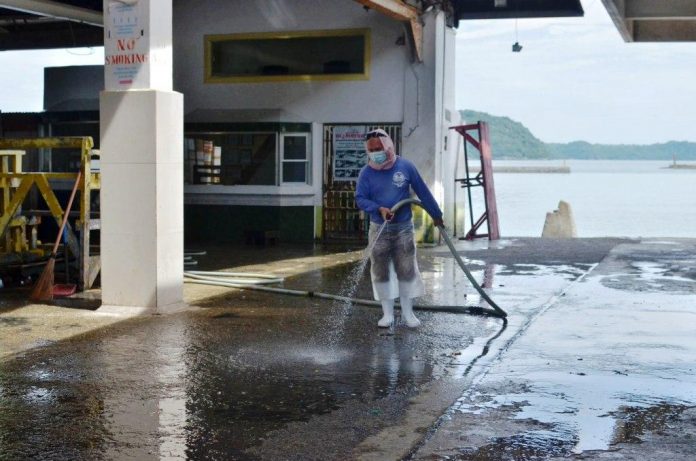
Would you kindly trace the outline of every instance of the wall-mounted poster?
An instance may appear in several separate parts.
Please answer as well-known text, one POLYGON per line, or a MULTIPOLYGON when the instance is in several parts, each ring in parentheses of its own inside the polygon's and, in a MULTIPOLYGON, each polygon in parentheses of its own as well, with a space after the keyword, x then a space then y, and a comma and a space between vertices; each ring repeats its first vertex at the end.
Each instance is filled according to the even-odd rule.
POLYGON ((333 177, 334 181, 357 181, 360 170, 367 162, 367 158, 364 143, 364 136, 366 132, 366 126, 362 125, 352 125, 348 126, 335 126, 333 130, 333 177))
POLYGON ((146 89, 152 87, 150 80, 150 32, 148 28, 149 11, 144 2, 123 1, 119 2, 110 1, 104 18, 105 37, 104 42, 105 64, 105 89, 110 90, 146 89))

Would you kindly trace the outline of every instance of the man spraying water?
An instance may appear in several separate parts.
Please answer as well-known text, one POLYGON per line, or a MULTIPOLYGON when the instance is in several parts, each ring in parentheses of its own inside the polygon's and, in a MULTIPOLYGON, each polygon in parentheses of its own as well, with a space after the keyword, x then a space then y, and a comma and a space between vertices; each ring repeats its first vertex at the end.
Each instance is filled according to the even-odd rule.
POLYGON ((413 312, 413 298, 421 296, 425 293, 423 282, 417 265, 412 212, 410 207, 403 207, 394 214, 389 210, 399 201, 409 198, 412 189, 421 201, 425 210, 433 217, 435 226, 443 226, 442 212, 413 163, 396 155, 393 141, 383 129, 377 129, 366 133, 365 144, 368 157, 368 164, 362 168, 357 182, 356 199, 358 206, 370 215, 369 245, 374 247, 371 254, 371 276, 374 297, 382 303, 383 316, 378 322, 378 327, 389 328, 394 322, 394 299, 400 297, 402 319, 408 327, 414 328, 419 326, 420 322, 413 312))

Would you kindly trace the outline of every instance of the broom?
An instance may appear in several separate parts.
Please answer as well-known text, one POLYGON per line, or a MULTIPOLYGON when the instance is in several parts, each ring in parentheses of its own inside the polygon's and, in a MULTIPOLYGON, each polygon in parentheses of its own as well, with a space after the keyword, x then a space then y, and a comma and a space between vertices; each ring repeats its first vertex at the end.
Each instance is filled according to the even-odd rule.
POLYGON ((58 247, 60 243, 64 228, 65 228, 72 205, 81 177, 81 171, 79 171, 68 202, 67 207, 64 213, 57 237, 49 259, 40 277, 33 288, 30 299, 34 301, 49 301, 53 299, 54 270, 58 247))

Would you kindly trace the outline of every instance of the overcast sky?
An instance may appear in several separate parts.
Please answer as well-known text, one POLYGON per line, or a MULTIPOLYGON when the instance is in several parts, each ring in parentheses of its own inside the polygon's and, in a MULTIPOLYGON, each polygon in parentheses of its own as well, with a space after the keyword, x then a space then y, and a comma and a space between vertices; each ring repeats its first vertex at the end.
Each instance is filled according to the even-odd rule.
POLYGON ((43 110, 43 67, 97 64, 103 64, 103 47, 91 49, 84 48, 76 49, 13 51, 0 51, 0 111, 7 112, 30 112, 43 110))
MULTIPOLYGON (((508 116, 525 124, 537 137, 547 142, 564 142, 576 140, 605 143, 646 143, 682 140, 696 141, 696 43, 633 44, 623 42, 608 16, 600 0, 582 0, 587 14, 582 18, 526 19, 517 21, 517 38, 514 20, 460 21, 457 42, 457 104, 460 109, 472 109, 508 116), (511 53, 511 44, 518 39, 523 48, 521 53, 511 53)), ((43 67, 103 63, 103 48, 90 49, 0 52, 0 110, 7 112, 42 111, 43 67)))
POLYGON ((523 123, 540 139, 547 142, 564 142, 579 140, 602 143, 647 143, 680 140, 696 141, 696 43, 624 43, 600 0, 583 0, 586 17, 518 20, 518 39, 523 48, 520 53, 512 53, 511 46, 515 41, 515 20, 461 21, 458 29, 457 54, 458 107, 508 116, 523 123))

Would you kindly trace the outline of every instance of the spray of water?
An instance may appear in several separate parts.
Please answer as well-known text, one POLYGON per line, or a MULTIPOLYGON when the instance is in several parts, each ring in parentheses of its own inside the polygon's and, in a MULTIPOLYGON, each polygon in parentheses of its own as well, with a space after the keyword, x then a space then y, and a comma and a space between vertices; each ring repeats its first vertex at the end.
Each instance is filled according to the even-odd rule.
MULTIPOLYGON (((353 298, 357 290, 360 281, 363 276, 364 271, 376 243, 379 239, 388 222, 384 222, 378 230, 373 240, 364 251, 362 259, 358 263, 352 270, 342 285, 338 295, 348 298, 353 298)), ((351 313, 353 305, 352 301, 335 301, 332 307, 337 311, 334 327, 329 334, 329 340, 330 344, 335 345, 338 341, 343 331, 343 327, 345 320, 351 313)))
MULTIPOLYGON (((386 226, 387 222, 384 222, 378 230, 374 239, 368 246, 364 252, 361 260, 355 268, 353 269, 341 288, 340 295, 349 298, 353 298, 357 289, 360 280, 376 243, 380 237, 383 231, 386 226)), ((344 317, 349 314, 352 304, 349 300, 342 303, 343 305, 342 313, 344 317)))

